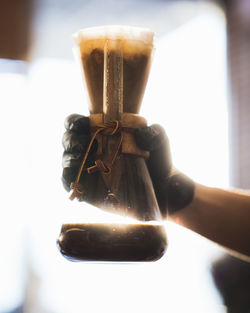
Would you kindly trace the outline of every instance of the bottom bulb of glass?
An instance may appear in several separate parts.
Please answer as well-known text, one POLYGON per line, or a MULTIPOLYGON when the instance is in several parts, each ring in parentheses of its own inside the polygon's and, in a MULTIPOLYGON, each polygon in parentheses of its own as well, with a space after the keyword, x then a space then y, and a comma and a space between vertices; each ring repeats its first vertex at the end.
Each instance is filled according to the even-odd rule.
POLYGON ((76 223, 72 224, 64 224, 62 227, 58 241, 57 241, 59 249, 63 256, 72 261, 86 261, 133 262, 140 262, 155 261, 161 258, 165 253, 167 246, 167 238, 164 226, 157 224, 137 223, 139 224, 119 224, 115 223, 111 224, 101 223, 76 223))

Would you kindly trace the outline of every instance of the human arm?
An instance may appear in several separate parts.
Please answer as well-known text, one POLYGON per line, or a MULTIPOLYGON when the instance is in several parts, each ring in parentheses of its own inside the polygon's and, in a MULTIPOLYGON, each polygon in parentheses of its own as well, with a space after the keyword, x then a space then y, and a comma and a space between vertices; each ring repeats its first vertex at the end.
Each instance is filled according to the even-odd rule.
POLYGON ((173 221, 231 250, 229 252, 236 256, 244 259, 250 261, 250 194, 245 194, 241 191, 229 190, 225 190, 217 188, 212 188, 195 183, 195 188, 194 197, 192 201, 188 206, 172 215, 168 218, 173 221))
POLYGON ((172 165, 171 156, 168 140, 164 130, 157 125, 156 126, 139 129, 135 135, 138 145, 147 150, 151 150, 151 155, 148 161, 149 171, 151 175, 160 208, 162 212, 168 212, 168 219, 177 223, 227 248, 232 253, 238 257, 250 260, 250 193, 240 190, 226 190, 204 186, 194 182, 181 173, 176 172, 172 165))

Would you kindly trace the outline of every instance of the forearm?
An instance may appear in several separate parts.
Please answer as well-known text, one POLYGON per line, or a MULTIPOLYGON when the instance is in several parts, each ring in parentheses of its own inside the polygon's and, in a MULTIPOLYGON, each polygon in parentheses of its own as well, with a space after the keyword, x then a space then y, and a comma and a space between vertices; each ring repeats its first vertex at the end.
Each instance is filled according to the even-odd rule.
POLYGON ((170 219, 195 232, 227 248, 244 255, 250 258, 250 195, 245 194, 235 191, 228 191, 216 188, 212 188, 197 184, 195 184, 195 189, 193 201, 185 208, 179 211, 170 217, 170 219))

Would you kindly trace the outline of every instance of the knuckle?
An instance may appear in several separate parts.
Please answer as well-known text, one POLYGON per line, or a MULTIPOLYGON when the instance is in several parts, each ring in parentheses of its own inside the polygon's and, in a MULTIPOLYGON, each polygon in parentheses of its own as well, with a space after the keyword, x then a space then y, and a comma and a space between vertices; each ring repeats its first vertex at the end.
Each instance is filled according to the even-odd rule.
POLYGON ((66 129, 70 129, 73 126, 76 121, 82 117, 82 115, 76 114, 70 114, 70 115, 66 117, 64 124, 66 129))
POLYGON ((65 152, 63 153, 62 164, 63 168, 67 168, 78 167, 80 164, 81 159, 82 155, 81 153, 73 153, 65 152))
POLYGON ((76 133, 70 131, 66 131, 63 136, 63 140, 62 141, 65 152, 66 151, 72 152, 85 151, 89 142, 89 136, 85 135, 80 135, 76 133))
POLYGON ((77 114, 70 114, 66 119, 64 124, 66 129, 67 130, 79 133, 89 133, 89 118, 85 116, 77 114))
POLYGON ((135 133, 135 139, 138 146, 145 150, 152 151, 156 149, 163 144, 166 144, 167 140, 167 136, 165 131, 163 127, 161 125, 157 124, 153 124, 153 125, 145 127, 138 129, 135 133))
POLYGON ((69 131, 67 131, 63 134, 62 143, 65 150, 69 150, 71 146, 72 137, 72 133, 69 131))

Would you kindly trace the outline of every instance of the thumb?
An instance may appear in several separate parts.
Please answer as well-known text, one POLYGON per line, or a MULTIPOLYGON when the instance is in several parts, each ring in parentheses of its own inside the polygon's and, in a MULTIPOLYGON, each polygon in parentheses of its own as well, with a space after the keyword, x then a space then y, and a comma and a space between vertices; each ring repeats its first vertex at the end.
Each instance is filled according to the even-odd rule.
POLYGON ((146 127, 136 130, 135 135, 136 144, 142 149, 150 151, 150 156, 147 162, 148 169, 150 174, 160 209, 163 217, 166 217, 167 213, 172 214, 187 206, 192 200, 194 196, 194 183, 191 179, 173 168, 169 142, 168 138, 162 126, 156 124, 149 127, 146 127))
POLYGON ((147 161, 147 165, 153 182, 160 179, 168 177, 172 167, 172 161, 170 147, 168 138, 165 131, 163 127, 157 124, 137 129, 134 134, 136 143, 141 149, 146 150, 150 152, 150 156, 147 161))

